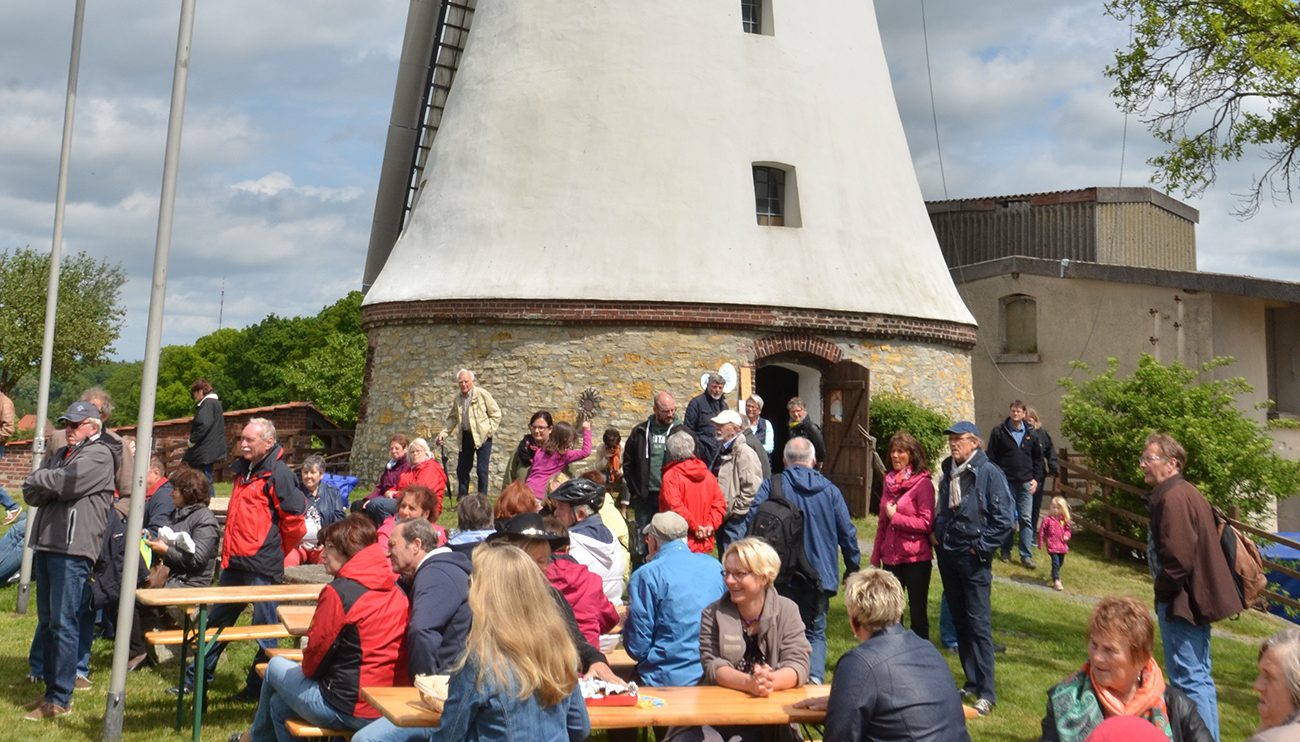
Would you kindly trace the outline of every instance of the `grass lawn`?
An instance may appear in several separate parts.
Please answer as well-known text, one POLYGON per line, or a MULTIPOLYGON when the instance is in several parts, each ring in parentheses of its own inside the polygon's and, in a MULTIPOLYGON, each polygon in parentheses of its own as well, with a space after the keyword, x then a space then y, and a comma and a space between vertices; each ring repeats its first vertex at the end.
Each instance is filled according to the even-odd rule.
MULTIPOLYGON (((1075 537, 1063 570, 1064 594, 1044 587, 1048 573, 1045 554, 1036 572, 996 562, 996 580, 993 590, 993 623, 996 640, 1008 645, 1007 654, 997 656, 998 707, 992 716, 969 722, 973 740, 1016 741, 1037 739, 1045 704, 1045 691, 1081 666, 1085 658, 1084 631, 1092 600, 1103 595, 1131 595, 1149 604, 1151 597, 1150 581, 1142 562, 1105 562, 1101 557, 1100 542, 1086 533, 1075 537)), ((25 683, 27 652, 35 625, 34 606, 29 616, 14 616, 16 588, 0 588, 0 658, 0 708, 13 726, 0 738, 68 742, 101 739, 112 647, 110 641, 96 640, 92 660, 93 690, 76 694, 72 715, 54 723, 20 722, 24 704, 39 696, 42 688, 25 683)), ((1251 690, 1259 641, 1281 625, 1271 617, 1257 614, 1217 624, 1213 647, 1224 741, 1248 738, 1257 722, 1254 695, 1251 690)), ((165 690, 176 683, 176 662, 161 669, 147 669, 128 675, 124 739, 145 741, 189 739, 173 732, 174 700, 165 690)), ((251 642, 235 642, 224 655, 218 671, 204 728, 204 740, 224 740, 229 733, 247 727, 255 705, 223 700, 240 688, 254 650, 251 642)), ((855 644, 840 599, 831 602, 829 649, 830 664, 855 644)), ((939 579, 936 571, 931 584, 931 627, 936 640, 938 629, 939 579)), ((862 539, 870 544, 875 522, 873 517, 858 523, 862 539)), ((946 654, 956 679, 963 677, 954 654, 946 654)), ((441 522, 450 527, 455 518, 447 512, 441 522)))

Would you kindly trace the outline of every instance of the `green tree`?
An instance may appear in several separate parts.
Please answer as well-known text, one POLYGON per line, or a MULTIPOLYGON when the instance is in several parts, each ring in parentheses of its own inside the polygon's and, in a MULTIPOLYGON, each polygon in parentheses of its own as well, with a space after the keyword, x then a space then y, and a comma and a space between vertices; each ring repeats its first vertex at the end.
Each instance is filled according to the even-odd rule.
POLYGON ((1080 383, 1066 377, 1059 382, 1066 391, 1061 401, 1062 429, 1096 472, 1147 490, 1138 462, 1147 434, 1164 431, 1178 440, 1188 452, 1186 478, 1197 486, 1210 501, 1226 509, 1235 505, 1245 515, 1263 512, 1277 497, 1287 497, 1300 490, 1300 465, 1277 457, 1264 427, 1243 415, 1235 400, 1252 389, 1243 378, 1211 379, 1211 371, 1231 364, 1232 358, 1218 358, 1195 370, 1178 363, 1164 365, 1144 353, 1131 377, 1119 377, 1117 359, 1110 359, 1106 372, 1080 383))
POLYGON ((325 414, 344 427, 356 424, 367 346, 366 336, 358 332, 354 334, 331 334, 323 345, 319 346, 307 357, 292 364, 286 373, 286 379, 297 398, 310 400, 325 414))
POLYGON ((926 453, 932 471, 945 454, 946 446, 945 430, 952 422, 940 413, 925 407, 902 395, 883 393, 872 396, 870 403, 870 431, 877 441, 877 450, 885 464, 889 465, 889 440, 895 433, 906 431, 916 438, 926 453))
MULTIPOLYGON (((126 277, 119 265, 93 259, 83 252, 64 257, 61 267, 53 353, 52 375, 64 378, 73 376, 79 368, 101 362, 114 351, 112 344, 119 336, 124 314, 118 298, 126 277)), ((27 247, 0 253, 0 355, 0 392, 8 392, 26 377, 39 371, 43 339, 50 256, 27 247)))
POLYGON ((1141 115, 1154 136, 1167 148, 1148 162, 1157 169, 1153 180, 1195 196, 1215 181, 1218 162, 1239 160, 1248 149, 1261 151, 1269 165, 1255 180, 1237 212, 1248 216, 1258 210, 1264 191, 1289 197, 1300 166, 1295 157, 1300 144, 1300 5, 1293 0, 1108 0, 1107 13, 1133 25, 1129 47, 1116 51, 1116 62, 1105 69, 1116 84, 1112 94, 1125 110, 1141 115))

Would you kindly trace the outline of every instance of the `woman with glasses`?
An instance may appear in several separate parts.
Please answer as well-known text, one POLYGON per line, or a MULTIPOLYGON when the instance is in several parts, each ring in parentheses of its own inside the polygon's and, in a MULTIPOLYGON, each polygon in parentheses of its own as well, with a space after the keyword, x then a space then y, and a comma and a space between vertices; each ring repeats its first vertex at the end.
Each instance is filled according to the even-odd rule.
POLYGON ((529 431, 523 436, 511 457, 506 468, 502 484, 503 488, 517 480, 522 481, 526 479, 532 464, 534 455, 543 447, 549 438, 554 425, 553 417, 549 411, 541 410, 533 414, 529 422, 529 431))
MULTIPOLYGON (((749 537, 730 543, 723 556, 725 595, 705 609, 701 617, 700 651, 704 684, 713 684, 742 691, 762 698, 774 692, 801 686, 807 682, 811 650, 797 604, 778 594, 773 584, 780 568, 780 559, 772 547, 759 538, 749 537)), ((778 742, 801 739, 798 730, 788 726, 766 727, 737 726, 731 727, 677 728, 669 731, 669 740, 726 740, 778 742)))

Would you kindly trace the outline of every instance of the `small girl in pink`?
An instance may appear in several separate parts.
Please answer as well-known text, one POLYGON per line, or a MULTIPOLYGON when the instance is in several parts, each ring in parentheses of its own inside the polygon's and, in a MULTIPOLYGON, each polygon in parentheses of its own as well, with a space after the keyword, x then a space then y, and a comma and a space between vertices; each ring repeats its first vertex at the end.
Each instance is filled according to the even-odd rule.
POLYGON ((1054 496, 1051 501, 1051 512, 1041 520, 1038 536, 1038 548, 1046 546, 1051 560, 1053 587, 1060 592, 1063 588, 1060 578, 1060 571, 1065 555, 1069 551, 1068 542, 1072 536, 1069 505, 1063 496, 1054 496))
POLYGON ((583 433, 582 447, 576 450, 571 448, 577 433, 571 424, 560 422, 555 425, 544 446, 534 454, 533 461, 525 482, 538 500, 544 499, 546 492, 546 485, 552 476, 564 469, 570 463, 584 459, 591 454, 592 446, 591 422, 584 422, 582 427, 583 433))

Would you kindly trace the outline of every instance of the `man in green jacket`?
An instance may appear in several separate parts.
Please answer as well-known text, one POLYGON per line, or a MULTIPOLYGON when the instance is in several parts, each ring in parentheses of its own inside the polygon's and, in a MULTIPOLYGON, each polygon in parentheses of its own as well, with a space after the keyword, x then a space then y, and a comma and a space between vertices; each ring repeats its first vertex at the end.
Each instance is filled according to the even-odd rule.
POLYGON ((471 467, 477 457, 477 492, 486 495, 488 491, 488 472, 493 436, 499 426, 502 415, 500 408, 488 392, 476 386, 474 371, 462 369, 456 374, 459 391, 449 411, 444 428, 436 437, 436 444, 441 446, 451 431, 460 430, 460 449, 457 460, 457 497, 468 495, 468 481, 471 467))

